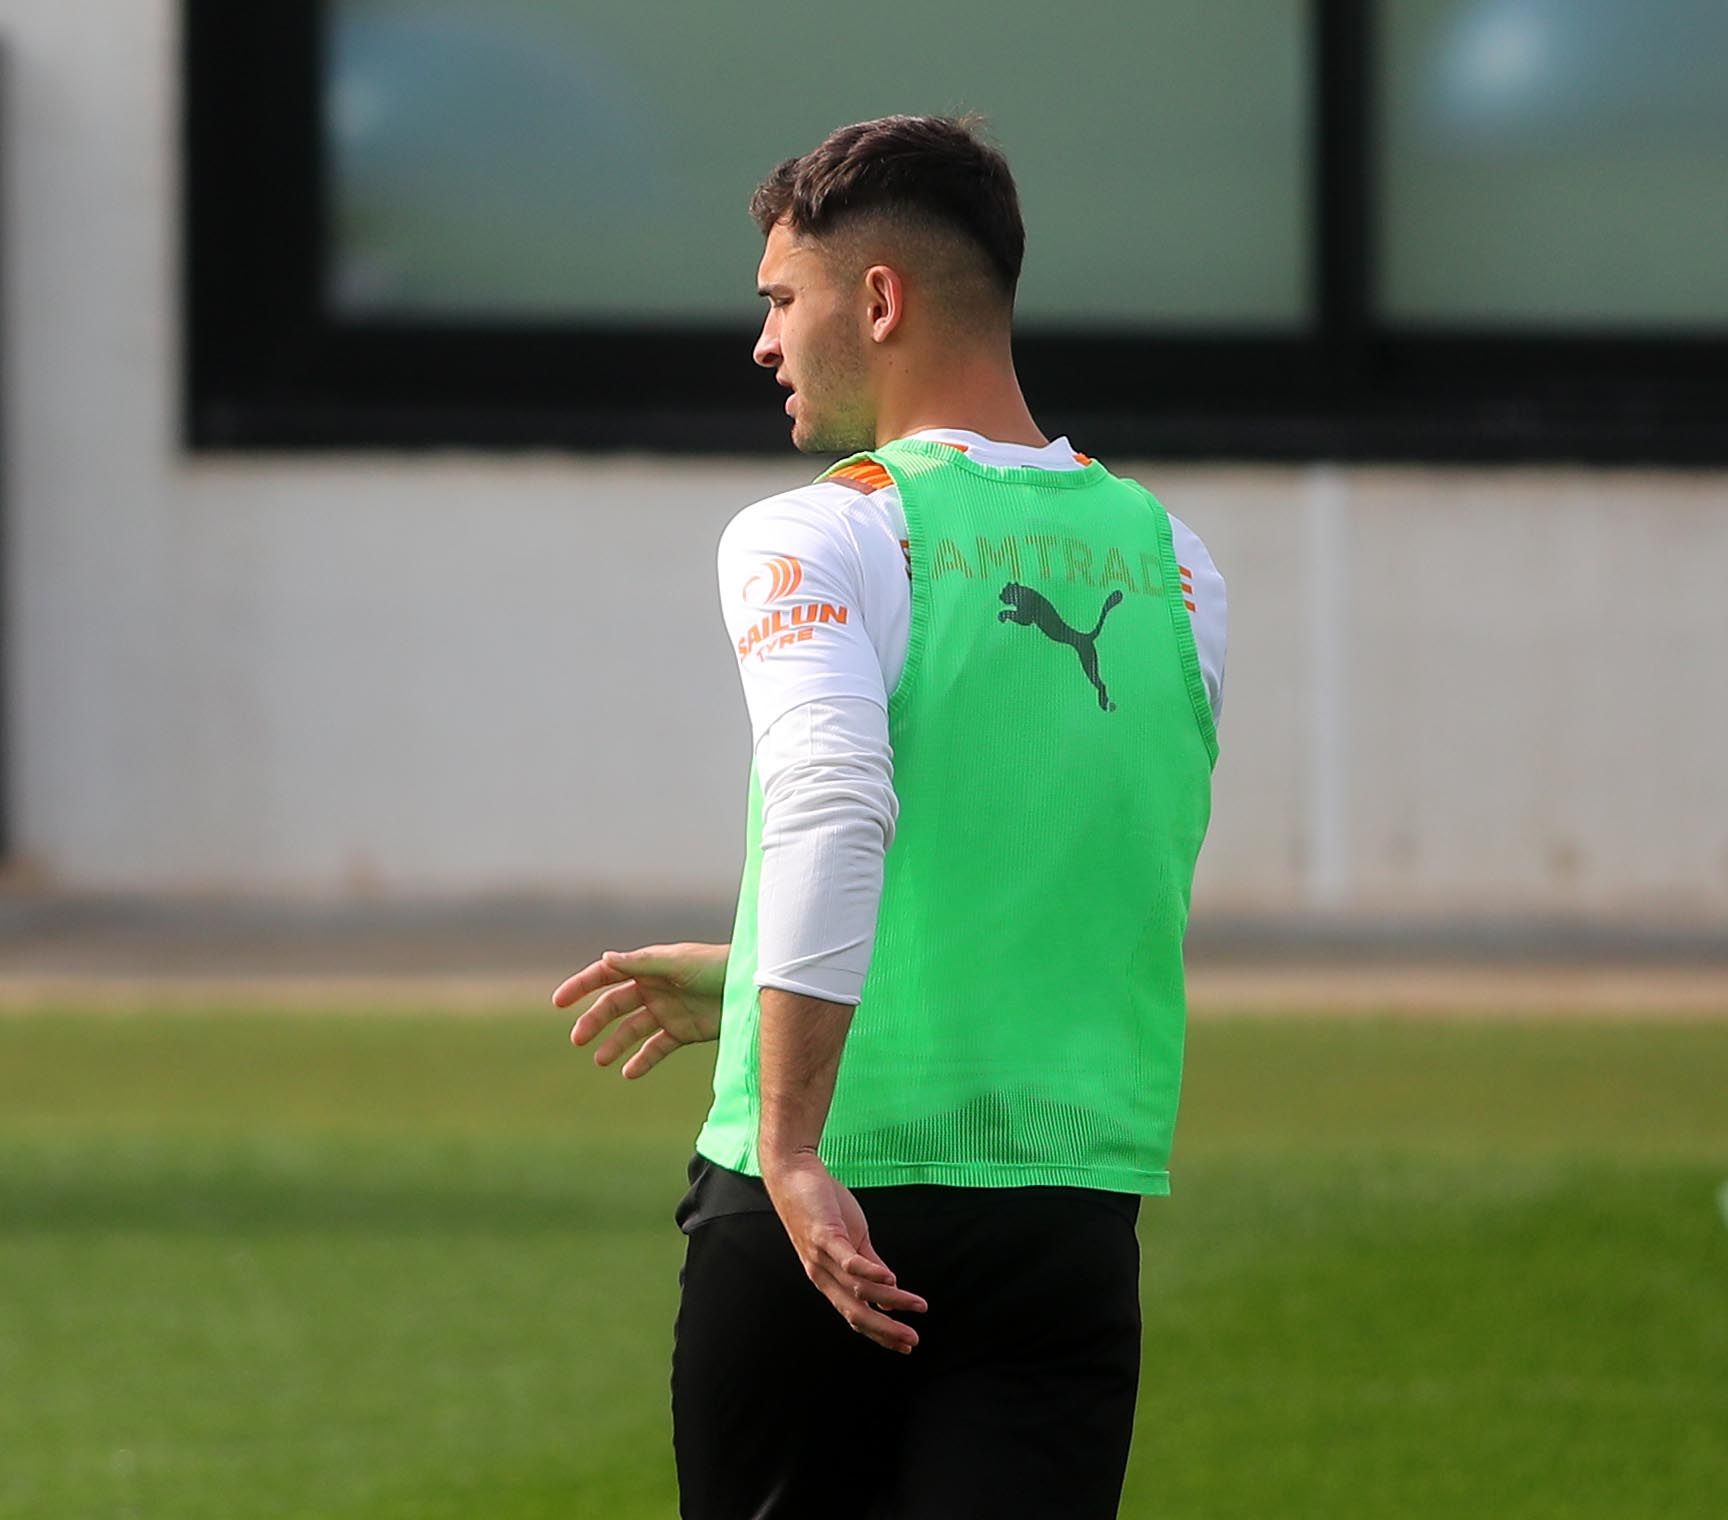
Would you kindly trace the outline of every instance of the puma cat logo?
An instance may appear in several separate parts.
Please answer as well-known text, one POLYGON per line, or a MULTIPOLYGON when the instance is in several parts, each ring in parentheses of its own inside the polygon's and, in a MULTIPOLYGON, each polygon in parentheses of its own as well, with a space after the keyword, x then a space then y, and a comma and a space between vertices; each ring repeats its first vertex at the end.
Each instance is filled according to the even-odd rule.
POLYGON ((1089 632, 1083 633, 1068 626, 1047 599, 1037 590, 1017 582, 1008 582, 1001 590, 1000 599, 1009 605, 998 614, 999 621, 1036 626, 1051 639, 1075 647, 1084 674, 1096 689, 1101 710, 1114 711, 1117 705, 1108 699, 1106 689, 1099 677, 1095 643, 1108 612, 1123 600, 1122 590, 1114 590, 1105 600, 1094 628, 1089 632))

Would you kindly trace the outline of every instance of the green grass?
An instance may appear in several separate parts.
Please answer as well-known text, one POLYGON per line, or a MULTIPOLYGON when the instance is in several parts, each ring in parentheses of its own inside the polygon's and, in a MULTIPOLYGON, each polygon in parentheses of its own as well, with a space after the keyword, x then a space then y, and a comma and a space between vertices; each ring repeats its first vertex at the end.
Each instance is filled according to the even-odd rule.
MULTIPOLYGON (((674 1514, 666 1374, 683 1241, 670 1220, 705 1097, 708 1061, 686 1053, 637 1085, 593 1069, 549 1017, 47 1016, 0 1019, 0 1517, 185 1520, 665 1517, 674 1514)), ((1728 1492, 1728 1233, 1717 1191, 1728 1178, 1728 1026, 1242 1021, 1195 1026, 1172 1195, 1142 1214, 1146 1332, 1139 1422, 1122 1515, 1170 1520, 1375 1516, 1681 1520, 1720 1514, 1728 1492)))

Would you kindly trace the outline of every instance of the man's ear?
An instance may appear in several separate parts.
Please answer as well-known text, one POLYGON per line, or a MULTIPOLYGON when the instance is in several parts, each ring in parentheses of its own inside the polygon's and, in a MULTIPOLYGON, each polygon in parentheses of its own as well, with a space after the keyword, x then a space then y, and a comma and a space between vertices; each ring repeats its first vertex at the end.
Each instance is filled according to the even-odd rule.
POLYGON ((867 268, 863 275, 866 297, 866 315, 869 335, 872 341, 883 342, 899 328, 905 314, 905 287, 901 276, 891 265, 877 264, 867 268))

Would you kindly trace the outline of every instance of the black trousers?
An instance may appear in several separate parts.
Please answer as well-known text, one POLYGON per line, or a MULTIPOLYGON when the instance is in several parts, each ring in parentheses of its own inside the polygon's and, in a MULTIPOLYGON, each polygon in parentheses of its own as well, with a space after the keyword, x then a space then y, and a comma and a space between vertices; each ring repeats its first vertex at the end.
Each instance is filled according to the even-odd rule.
POLYGON ((876 1248, 905 1288, 927 1299, 928 1313, 905 1316, 921 1337, 911 1355, 894 1354, 852 1330, 806 1276, 776 1214, 765 1211, 719 1214, 690 1227, 670 1377, 675 1451, 683 1520, 1110 1520, 1117 1512, 1131 1436, 1140 1358, 1138 1198, 1071 1188, 974 1189, 920 1186, 857 1189, 876 1248))

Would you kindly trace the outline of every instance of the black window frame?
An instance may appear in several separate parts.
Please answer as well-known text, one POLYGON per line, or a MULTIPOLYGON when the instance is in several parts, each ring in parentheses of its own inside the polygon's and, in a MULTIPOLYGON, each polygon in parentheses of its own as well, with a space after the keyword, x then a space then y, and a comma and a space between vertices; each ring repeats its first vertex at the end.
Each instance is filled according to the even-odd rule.
MULTIPOLYGON (((788 448, 781 392, 749 356, 761 317, 744 270, 737 325, 531 324, 338 319, 321 304, 326 253, 321 69, 325 0, 186 0, 184 12, 183 442, 194 451, 456 447, 773 454, 788 448)), ((1588 335, 1403 327, 1374 321, 1369 294, 1374 262, 1373 23, 1379 0, 1309 0, 1314 41, 1313 280, 1317 319, 1311 334, 1270 336, 1239 329, 1015 338, 1016 363, 1036 416, 1092 453, 1238 461, 1539 462, 1705 466, 1728 464, 1728 329, 1721 335, 1588 335)))

